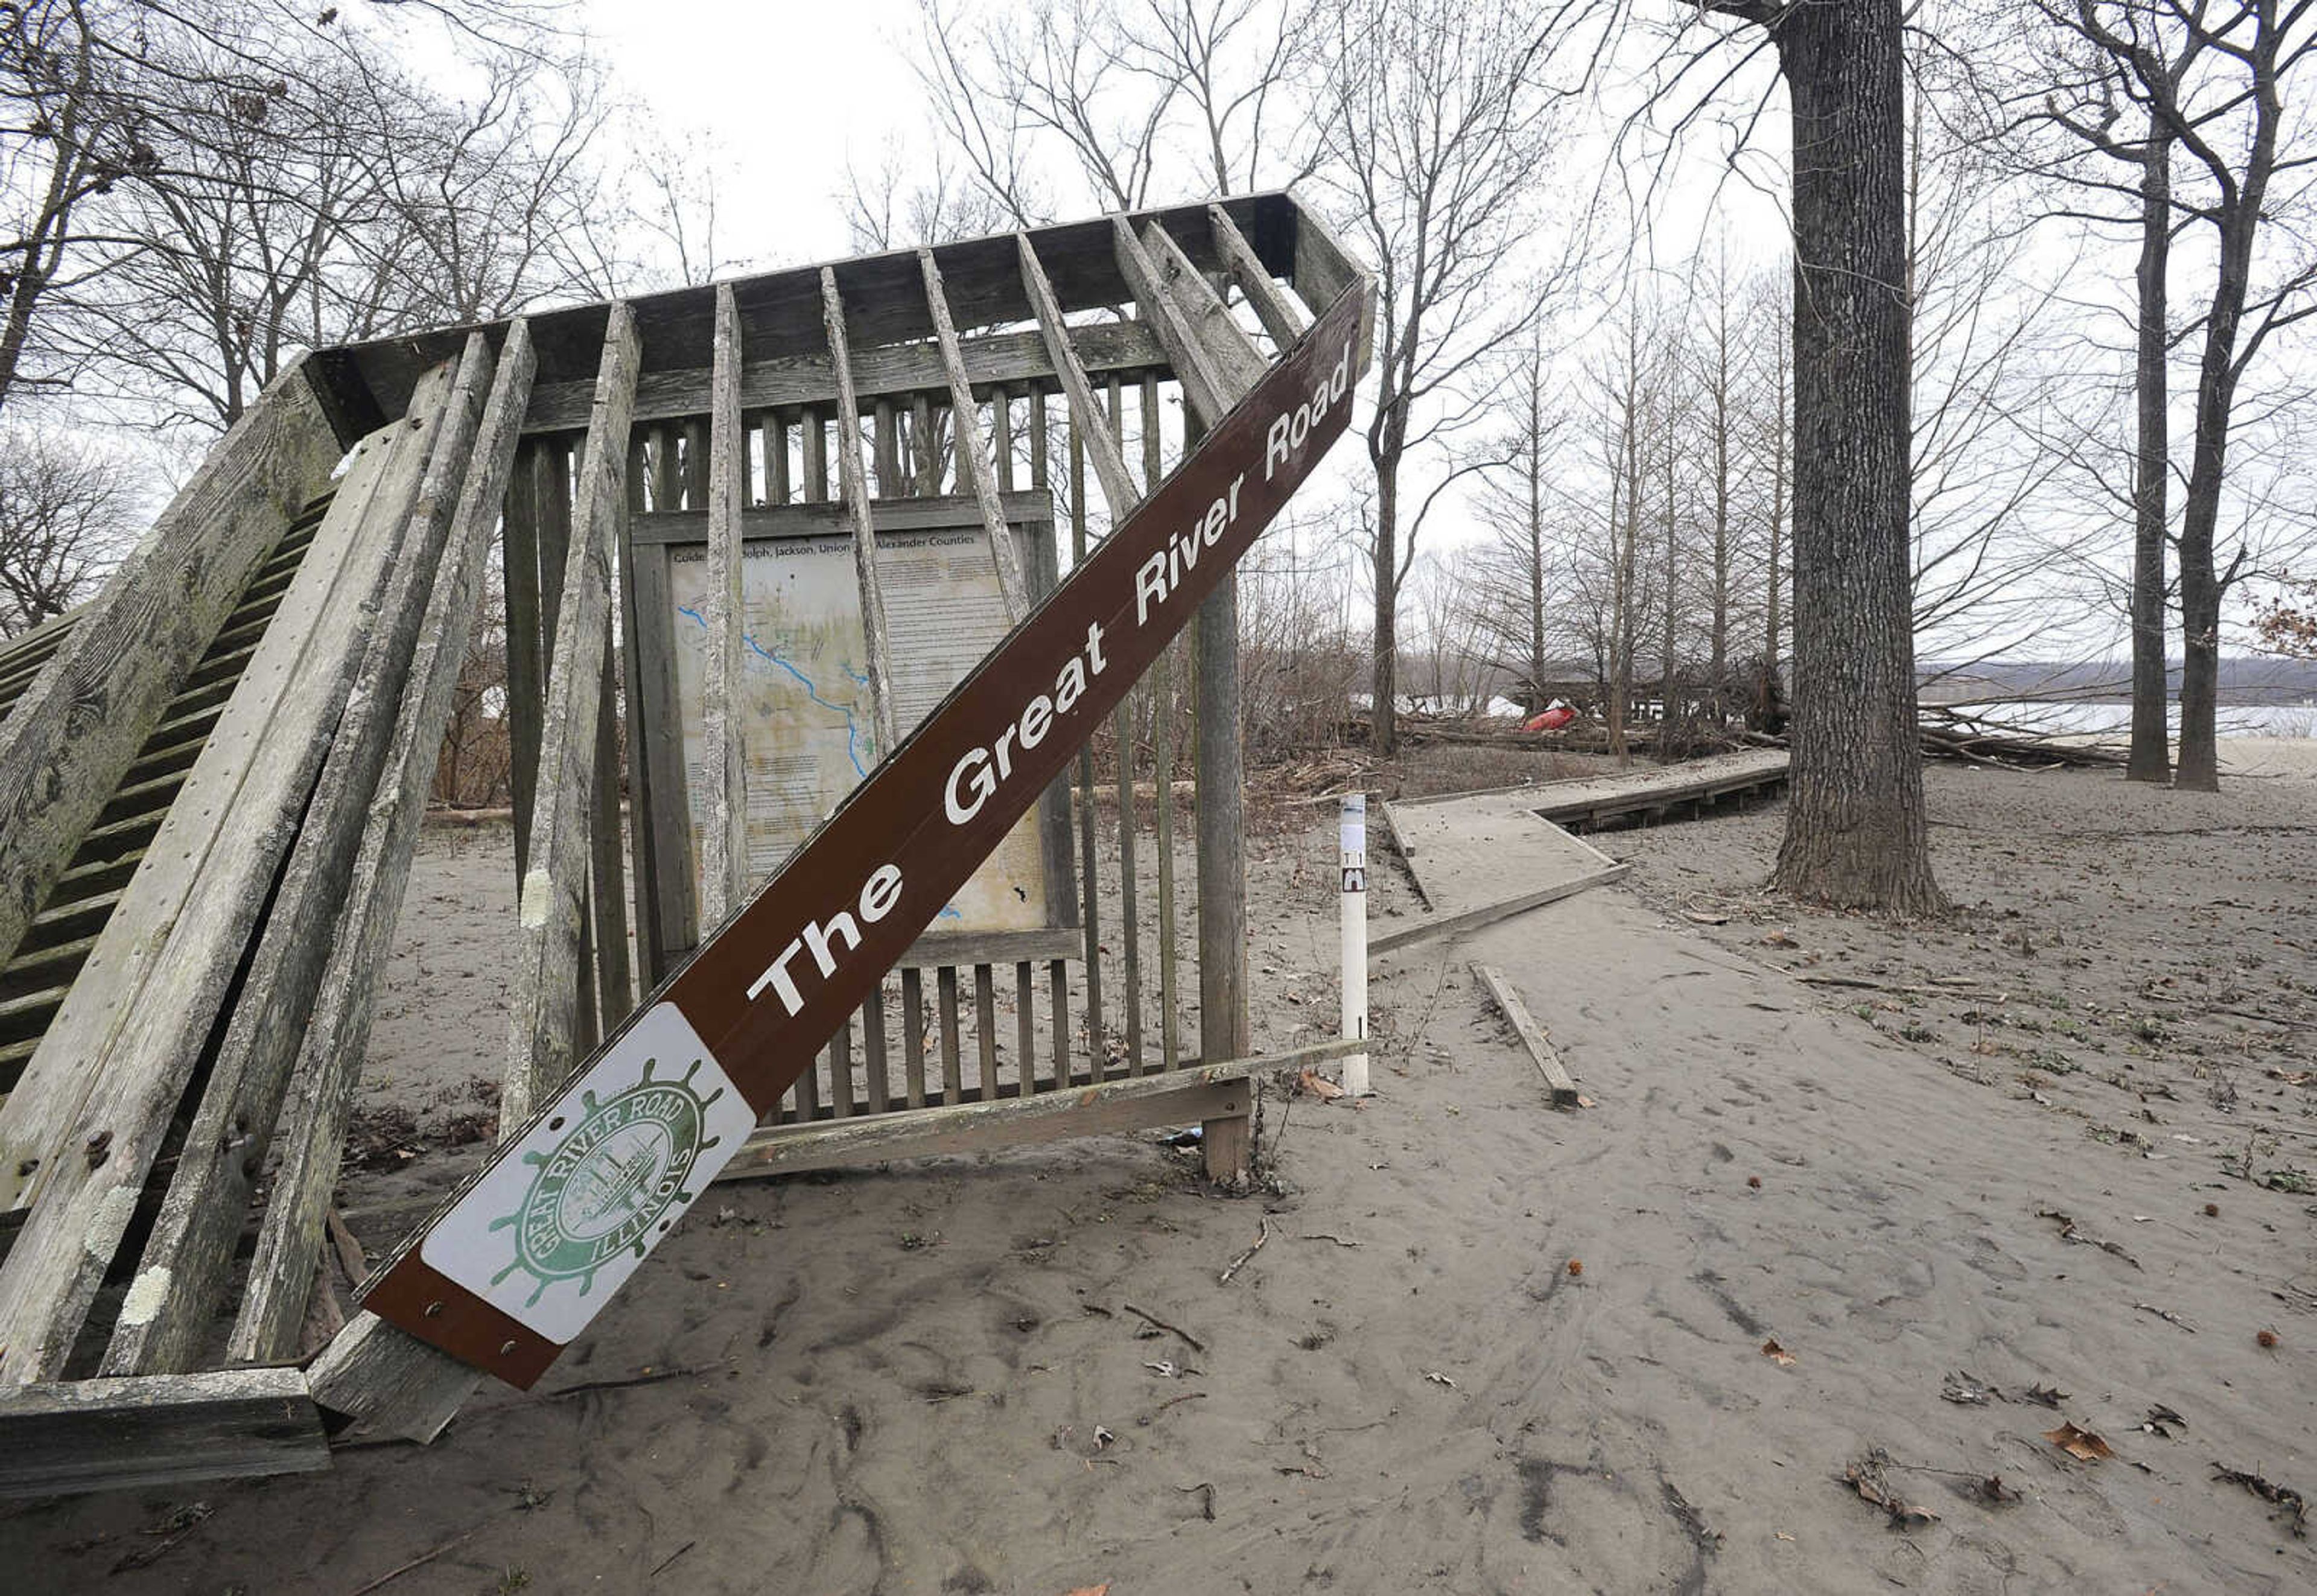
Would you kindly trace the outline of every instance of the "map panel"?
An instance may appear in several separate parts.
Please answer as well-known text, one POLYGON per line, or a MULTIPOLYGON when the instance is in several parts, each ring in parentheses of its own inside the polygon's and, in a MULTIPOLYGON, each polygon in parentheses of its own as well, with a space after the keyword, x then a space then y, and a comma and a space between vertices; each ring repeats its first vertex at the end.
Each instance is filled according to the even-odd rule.
MULTIPOLYGON (((889 751, 877 747, 852 540, 846 535, 750 539, 744 543, 740 711, 747 771, 748 865, 758 881, 778 868, 889 751)), ((984 536, 978 529, 878 533, 879 575, 885 604, 899 733, 906 736, 1006 632, 1005 612, 984 536)), ((1042 929, 1050 925, 1038 811, 1031 812, 944 910, 929 931, 989 932, 1042 929)), ((675 545, 669 551, 672 635, 697 875, 708 786, 703 749, 707 556, 702 545, 675 545)))

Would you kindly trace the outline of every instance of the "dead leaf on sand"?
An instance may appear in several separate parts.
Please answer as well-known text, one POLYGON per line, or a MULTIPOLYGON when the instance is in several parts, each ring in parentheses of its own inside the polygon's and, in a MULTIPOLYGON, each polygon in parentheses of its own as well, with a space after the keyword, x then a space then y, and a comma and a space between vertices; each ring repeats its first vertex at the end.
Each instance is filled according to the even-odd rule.
POLYGON ((1890 1463, 1887 1452, 1877 1447, 1847 1466, 1844 1476, 1860 1498, 1884 1510, 1893 1528, 1910 1530, 1938 1521, 1938 1514, 1902 1500, 1890 1485, 1884 1471, 1890 1463))
POLYGON ((2081 1460, 2090 1462, 2114 1457, 2113 1448, 2098 1434, 2080 1428, 2071 1421, 2064 1421, 2057 1429, 2044 1433, 2045 1439, 2059 1448, 2081 1460))
POLYGON ((1323 1101, 1330 1101, 1346 1094, 1344 1088, 1318 1075, 1312 1069, 1306 1067, 1298 1077, 1298 1089, 1304 1094, 1314 1097, 1323 1101))
POLYGON ((1782 1367, 1791 1366, 1796 1362, 1795 1357, 1782 1347, 1775 1338, 1765 1340, 1760 1349, 1761 1355, 1771 1358, 1782 1367))

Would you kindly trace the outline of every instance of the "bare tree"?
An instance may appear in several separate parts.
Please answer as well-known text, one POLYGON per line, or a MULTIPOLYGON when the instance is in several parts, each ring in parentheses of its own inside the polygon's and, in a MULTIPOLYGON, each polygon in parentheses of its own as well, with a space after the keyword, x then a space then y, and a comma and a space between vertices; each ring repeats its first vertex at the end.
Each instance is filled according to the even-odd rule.
MULTIPOLYGON (((2222 602, 2249 566, 2241 541, 2224 567, 2216 547, 2227 488, 2232 430, 2244 374, 2277 331, 2317 311, 2317 255, 2304 255, 2257 280, 2264 236, 2310 202, 2308 118, 2286 97, 2317 48, 2317 4, 2306 0, 2037 0, 2045 22, 2097 54, 2075 111, 2053 118, 2110 158, 2138 165, 2142 238, 2135 551, 2147 545, 2164 514, 2161 481, 2170 468, 2162 416, 2160 329, 2165 329, 2171 238, 2155 238, 2160 214, 2209 228, 2214 269, 2196 329, 2200 334, 2191 456, 2178 533, 2183 651, 2177 785, 2197 790, 2217 789, 2216 717, 2222 602), (2111 130, 2128 108, 2142 127, 2119 136, 2111 130)), ((2134 561, 2135 701, 2143 673, 2152 670, 2144 639, 2149 582, 2134 561)))
POLYGON ((1364 436, 1377 483, 1369 556, 1373 595, 1373 742, 1385 755, 1395 749, 1398 592, 1416 555, 1426 516, 1461 476, 1486 466, 1485 459, 1445 460, 1417 493, 1403 480, 1413 464, 1446 456, 1464 429, 1483 417, 1494 385, 1491 352, 1522 344, 1567 277, 1537 253, 1543 176, 1552 167, 1563 103, 1543 81, 1570 16, 1471 7, 1451 0, 1358 0, 1336 13, 1317 109, 1328 158, 1321 175, 1378 273, 1375 405, 1364 436))
POLYGON ((1477 508, 1495 535, 1480 551, 1474 596, 1475 619, 1492 663, 1515 674, 1532 709, 1542 709, 1552 673, 1548 648, 1548 588, 1552 583, 1559 540, 1552 512, 1558 496, 1551 477, 1556 444, 1565 419, 1552 408, 1551 367, 1540 338, 1534 336, 1511 380, 1511 422, 1496 452, 1504 462, 1483 481, 1477 508))
MULTIPOLYGON (((142 255, 148 243, 121 211, 213 179, 219 166, 249 159, 252 130, 262 130, 297 97, 293 85, 309 68, 324 66, 331 75, 364 49, 347 22, 376 5, 316 8, 282 0, 186 0, 161 6, 139 0, 35 0, 0 10, 0 407, 26 384, 54 389, 70 381, 87 339, 65 327, 98 282, 142 255)), ((444 22, 462 38, 512 49, 535 47, 550 8, 523 0, 422 0, 396 11, 444 22)))
POLYGON ((13 636, 70 608, 127 550, 139 506, 120 462, 103 449, 57 432, 18 426, 0 439, 0 636, 13 636))

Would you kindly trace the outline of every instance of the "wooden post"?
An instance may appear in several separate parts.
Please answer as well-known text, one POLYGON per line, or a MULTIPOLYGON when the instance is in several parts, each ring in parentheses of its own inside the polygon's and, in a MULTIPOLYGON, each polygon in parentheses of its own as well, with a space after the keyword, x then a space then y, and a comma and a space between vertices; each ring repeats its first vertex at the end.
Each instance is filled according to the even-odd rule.
POLYGON ((228 1282, 233 1245, 325 971, 363 829, 384 773, 420 628, 468 471, 495 363, 483 334, 470 334, 379 611, 380 616, 293 846, 156 1222, 99 1372, 109 1376, 190 1371, 228 1282))
MULTIPOLYGON (((838 390, 839 451, 838 462, 842 497, 852 519, 857 578, 879 761, 891 755, 899 742, 889 641, 878 568, 873 520, 861 460, 858 404, 854 387, 842 302, 832 269, 823 267, 820 275, 824 324, 838 390)), ((884 484, 881 463, 880 489, 884 484)))
POLYGON ((729 283, 717 291, 708 519, 707 644, 702 731, 704 762, 711 784, 703 805, 706 825, 701 852, 701 919, 704 928, 720 924, 741 902, 747 886, 746 767, 738 697, 741 687, 741 643, 744 628, 740 516, 747 492, 746 438, 740 428, 739 381, 742 350, 736 300, 729 283))
MULTIPOLYGON (((976 500, 987 533, 1009 624, 1017 624, 1028 614, 1027 588, 1019 556, 997 497, 976 418, 978 412, 964 371, 939 268, 930 249, 919 249, 918 257, 952 402, 953 432, 959 474, 976 500)), ((1001 472, 1010 462, 1010 440, 1001 420, 995 432, 1009 460, 1000 462, 1001 472)), ((993 402, 1002 408, 1006 401, 1001 389, 993 402)))
MULTIPOLYGON (((1228 574, 1200 607, 1195 632, 1199 964, 1202 1059, 1242 1057, 1252 1046, 1247 1007, 1243 763, 1236 573, 1228 574)), ((1185 381, 1185 398, 1203 426, 1212 426, 1263 371, 1265 363, 1201 277, 1190 272, 1169 239, 1153 223, 1145 235, 1165 265, 1158 265, 1122 219, 1114 219, 1121 265, 1177 372, 1202 372, 1207 388, 1185 381)), ((1203 1138, 1210 1178, 1236 1183, 1244 1180, 1248 1168, 1250 1120, 1244 1117, 1207 1124, 1203 1138)))
MULTIPOLYGON (((384 965, 418 839, 425 805, 480 601, 491 529, 514 465, 515 445, 536 363, 526 321, 510 327, 412 656, 375 802, 369 807, 315 1004, 302 1029, 291 1101, 272 1139, 280 1154, 244 1300, 228 1346, 234 1361, 266 1362, 293 1354, 326 1214, 341 1161, 345 1125, 370 1031, 371 992, 384 965)), ((238 1170, 245 1181, 259 1166, 254 1155, 238 1170)))
POLYGON ((502 1125, 514 1126, 528 1118, 533 1104, 558 1088, 576 1061, 577 992, 572 979, 578 959, 590 853, 588 837, 612 555, 627 515, 627 449, 640 349, 631 311, 623 300, 612 308, 580 480, 549 684, 538 799, 532 824, 533 857, 522 885, 505 1080, 500 1104, 502 1125))
POLYGON ((503 507, 502 534, 503 588, 506 629, 507 718, 510 750, 509 783, 518 884, 527 865, 530 812, 537 770, 540 706, 542 694, 540 610, 541 602, 538 530, 539 476, 559 453, 546 440, 522 440, 503 507))

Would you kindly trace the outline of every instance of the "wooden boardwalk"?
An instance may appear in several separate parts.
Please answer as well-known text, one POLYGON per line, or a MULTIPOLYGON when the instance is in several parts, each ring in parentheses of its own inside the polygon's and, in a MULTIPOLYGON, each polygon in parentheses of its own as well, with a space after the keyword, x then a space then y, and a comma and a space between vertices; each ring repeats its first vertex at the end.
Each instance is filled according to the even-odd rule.
POLYGON ((1548 784, 1522 790, 1519 795, 1534 814, 1572 829, 1592 829, 1606 821, 1631 817, 1654 820, 1682 806, 1705 807, 1731 796, 1770 793, 1785 785, 1791 757, 1785 749, 1759 749, 1721 755, 1670 766, 1639 766, 1612 776, 1548 784))
POLYGON ((1380 955, 1424 940, 1455 936, 1622 876, 1626 866, 1535 812, 1535 787, 1379 804, 1378 810, 1391 843, 1407 864, 1420 896, 1434 913, 1417 923, 1373 938, 1370 954, 1380 955))

